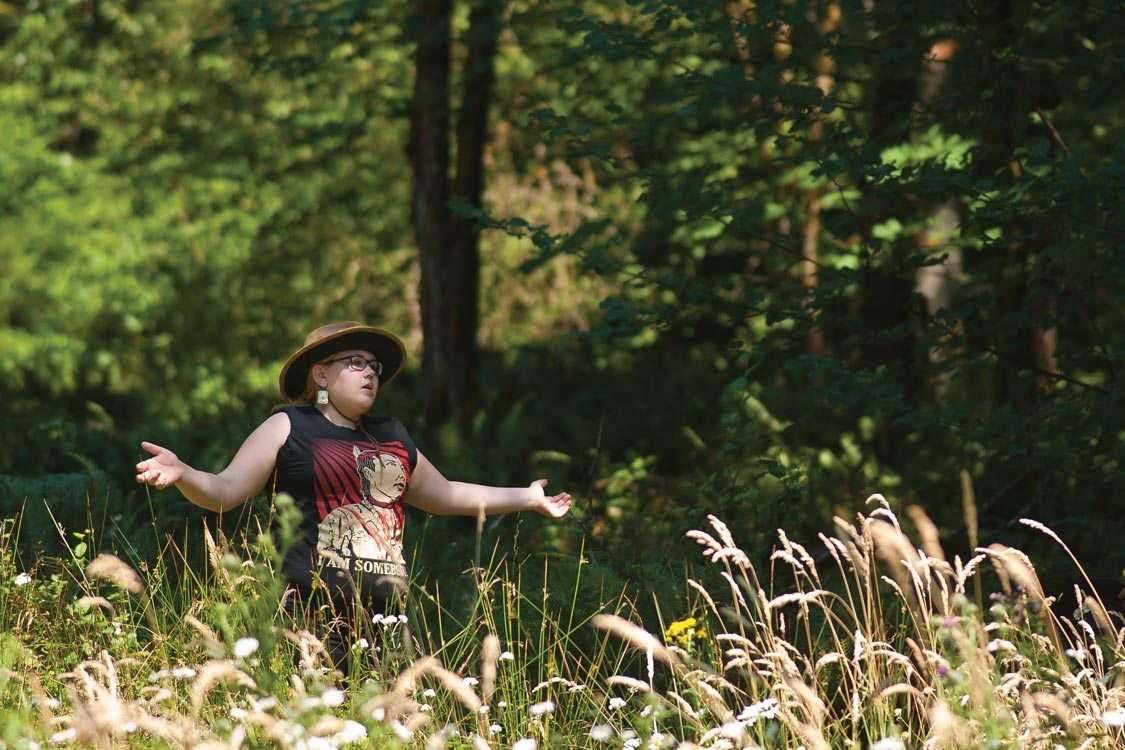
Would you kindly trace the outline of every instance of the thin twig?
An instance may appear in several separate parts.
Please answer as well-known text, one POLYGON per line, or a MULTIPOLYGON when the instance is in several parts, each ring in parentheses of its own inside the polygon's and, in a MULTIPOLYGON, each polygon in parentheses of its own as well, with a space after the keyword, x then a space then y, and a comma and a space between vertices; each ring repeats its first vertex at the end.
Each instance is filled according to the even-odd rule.
POLYGON ((1046 113, 1041 108, 1037 107, 1033 110, 1037 113, 1047 130, 1051 140, 1065 155, 1069 157, 1071 153, 1059 133, 1046 113))

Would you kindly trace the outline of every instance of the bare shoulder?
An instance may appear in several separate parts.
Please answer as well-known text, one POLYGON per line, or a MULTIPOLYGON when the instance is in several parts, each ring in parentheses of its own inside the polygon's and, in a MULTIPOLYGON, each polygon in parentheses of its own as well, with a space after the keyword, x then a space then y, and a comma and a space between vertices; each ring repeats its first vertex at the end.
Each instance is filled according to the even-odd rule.
POLYGON ((244 445, 250 447, 255 451, 259 450, 268 451, 275 453, 284 444, 290 433, 291 423, 288 415, 283 412, 279 412, 270 416, 255 429, 247 438, 244 445))
POLYGON ((269 417, 257 428, 256 432, 260 431, 272 438, 279 439, 279 445, 285 441, 289 434, 291 427, 291 422, 288 414, 281 412, 277 412, 269 417))

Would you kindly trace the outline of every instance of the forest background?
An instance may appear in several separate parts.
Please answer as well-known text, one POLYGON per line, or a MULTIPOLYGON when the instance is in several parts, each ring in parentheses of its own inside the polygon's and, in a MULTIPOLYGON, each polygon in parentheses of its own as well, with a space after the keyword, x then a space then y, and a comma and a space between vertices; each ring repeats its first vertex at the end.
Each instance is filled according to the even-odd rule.
MULTIPOLYGON (((588 563, 591 587, 632 585, 667 601, 695 553, 683 534, 714 513, 763 561, 780 527, 799 540, 863 511, 868 494, 882 491, 896 510, 917 503, 938 522, 945 548, 964 555, 983 538, 1034 550, 1043 537, 1017 522, 1030 516, 1055 529, 1115 597, 1121 583, 1122 397, 1125 153, 1125 21, 1108 3, 833 0, 785 2, 419 0, 413 3, 172 0, 3 0, 0 14, 0 502, 28 555, 55 554, 78 539, 150 560, 170 538, 197 547, 200 512, 172 491, 148 495, 131 484, 142 438, 168 446, 198 467, 218 470, 277 402, 277 370, 314 325, 355 318, 402 333, 412 357, 407 371, 380 395, 375 412, 403 418, 419 445, 450 478, 518 485, 542 475, 577 497, 573 516, 563 525, 506 517, 486 524, 484 548, 561 552, 557 576, 588 563), (977 517, 965 520, 962 495, 973 490, 977 517)), ((407 528, 421 578, 455 575, 477 554, 473 521, 416 518, 407 528)), ((1053 591, 1070 582, 1064 569, 1043 574, 1053 591)))

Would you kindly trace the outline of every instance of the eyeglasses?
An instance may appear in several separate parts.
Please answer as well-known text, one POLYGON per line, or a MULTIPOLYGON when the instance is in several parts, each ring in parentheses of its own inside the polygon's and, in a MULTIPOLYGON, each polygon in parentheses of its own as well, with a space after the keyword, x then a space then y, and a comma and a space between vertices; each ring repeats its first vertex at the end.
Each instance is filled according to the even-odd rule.
POLYGON ((360 355, 351 355, 327 360, 322 364, 329 364, 337 362, 345 362, 348 368, 357 372, 361 372, 369 366, 377 377, 381 376, 383 369, 382 363, 375 359, 367 359, 360 355))

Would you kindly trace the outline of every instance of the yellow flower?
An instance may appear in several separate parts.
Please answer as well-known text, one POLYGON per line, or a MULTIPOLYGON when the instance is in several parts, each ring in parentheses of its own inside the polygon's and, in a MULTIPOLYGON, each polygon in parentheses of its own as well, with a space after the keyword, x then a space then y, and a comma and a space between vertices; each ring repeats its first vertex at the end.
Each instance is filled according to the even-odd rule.
POLYGON ((706 631, 698 622, 695 617, 688 617, 682 620, 678 620, 671 623, 666 630, 664 635, 667 641, 674 641, 685 647, 690 647, 693 641, 706 637, 706 631))

